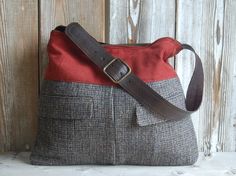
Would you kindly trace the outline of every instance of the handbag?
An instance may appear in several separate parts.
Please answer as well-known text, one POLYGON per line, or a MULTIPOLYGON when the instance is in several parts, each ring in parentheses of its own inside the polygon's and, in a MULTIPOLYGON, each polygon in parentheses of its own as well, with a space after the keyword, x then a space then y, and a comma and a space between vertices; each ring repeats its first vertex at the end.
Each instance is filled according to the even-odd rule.
POLYGON ((127 45, 123 44, 115 45, 99 43, 91 36, 77 23, 72 23, 67 26, 58 26, 51 33, 48 48, 49 62, 46 69, 39 100, 39 124, 37 136, 30 158, 31 163, 35 165, 70 165, 91 164, 134 165, 160 165, 164 166, 179 165, 190 165, 196 162, 198 155, 198 148, 194 129, 190 114, 196 111, 202 102, 203 86, 203 70, 201 60, 192 47, 186 44, 182 44, 176 40, 168 37, 161 38, 150 44, 136 45, 127 45), (178 77, 175 71, 168 62, 168 58, 172 57, 184 49, 191 50, 195 56, 195 68, 185 97, 178 77))

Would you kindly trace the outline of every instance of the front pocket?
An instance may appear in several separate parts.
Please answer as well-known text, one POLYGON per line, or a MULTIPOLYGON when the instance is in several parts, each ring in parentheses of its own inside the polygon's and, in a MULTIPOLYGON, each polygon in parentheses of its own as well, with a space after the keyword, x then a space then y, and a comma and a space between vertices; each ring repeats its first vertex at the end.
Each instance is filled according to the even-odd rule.
POLYGON ((139 126, 144 126, 157 124, 162 123, 167 121, 165 120, 164 120, 162 116, 150 110, 150 109, 143 106, 138 103, 136 106, 136 121, 139 126))
POLYGON ((136 139, 135 143, 142 143, 145 148, 139 148, 136 153, 141 153, 142 150, 143 155, 139 156, 144 160, 150 161, 150 164, 155 163, 154 165, 187 165, 195 163, 198 157, 198 150, 197 146, 195 133, 192 122, 191 118, 187 117, 177 121, 173 120, 164 120, 162 116, 152 111, 148 108, 144 107, 138 103, 136 106, 136 121, 138 125, 137 132, 136 136, 140 137, 136 139), (150 140, 145 140, 148 138, 150 140), (145 155, 144 151, 146 150, 145 155))
POLYGON ((42 95, 40 99, 40 117, 42 118, 63 119, 91 119, 93 116, 93 101, 92 97, 84 96, 72 97, 60 96, 42 95))
POLYGON ((71 97, 67 96, 47 95, 43 95, 40 97, 39 128, 39 132, 35 149, 33 153, 32 162, 40 164, 45 163, 52 165, 71 164, 99 164, 111 163, 113 160, 113 147, 111 139, 109 137, 111 136, 106 119, 98 113, 98 109, 94 103, 97 100, 93 97, 87 96, 75 96, 71 97))

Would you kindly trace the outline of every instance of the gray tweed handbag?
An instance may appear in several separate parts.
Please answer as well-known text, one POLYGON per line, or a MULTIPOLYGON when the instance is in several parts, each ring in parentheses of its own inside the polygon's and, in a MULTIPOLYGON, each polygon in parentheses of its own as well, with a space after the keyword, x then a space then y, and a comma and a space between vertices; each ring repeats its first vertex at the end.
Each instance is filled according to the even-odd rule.
POLYGON ((190 45, 180 43, 174 39, 167 37, 159 39, 150 44, 130 45, 112 45, 98 42, 93 38, 77 23, 72 23, 67 26, 59 26, 51 32, 48 48, 49 63, 46 69, 40 95, 39 108, 39 125, 37 139, 30 158, 32 164, 39 165, 111 164, 116 165, 126 164, 133 165, 191 165, 198 159, 198 149, 194 130, 190 114, 198 109, 202 101, 203 85, 203 70, 201 60, 190 45), (179 80, 174 69, 167 63, 167 59, 174 56, 183 49, 191 50, 195 56, 195 68, 185 97, 179 80))

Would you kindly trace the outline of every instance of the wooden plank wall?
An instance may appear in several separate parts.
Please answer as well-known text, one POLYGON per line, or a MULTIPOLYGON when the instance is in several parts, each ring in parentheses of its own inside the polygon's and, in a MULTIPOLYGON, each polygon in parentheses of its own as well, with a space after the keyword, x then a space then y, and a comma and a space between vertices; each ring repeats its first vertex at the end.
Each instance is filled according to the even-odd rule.
MULTIPOLYGON (((191 43, 199 53, 203 60, 205 75, 205 92, 203 104, 198 112, 193 115, 194 123, 196 126, 196 130, 198 133, 198 138, 200 150, 205 152, 206 155, 210 155, 212 152, 221 151, 235 151, 236 146, 235 145, 235 111, 232 103, 235 98, 235 94, 233 96, 233 85, 235 81, 234 68, 235 65, 234 56, 236 37, 233 31, 236 29, 236 14, 233 12, 236 7, 236 1, 224 0, 216 0, 212 1, 208 0, 196 1, 186 0, 185 3, 179 3, 183 1, 178 1, 177 6, 177 11, 176 15, 177 19, 176 24, 176 38, 182 42, 191 43)), ((185 54, 176 59, 176 69, 179 74, 185 89, 186 90, 194 64, 188 57, 190 57, 189 53, 185 54)))
MULTIPOLYGON (((236 92, 234 88, 236 84, 236 62, 234 57, 236 49, 236 37, 235 33, 236 25, 236 0, 230 0, 172 0, 166 1, 154 0, 42 0, 0 0, 0 119, 0 152, 13 150, 14 151, 30 150, 35 137, 37 122, 37 98, 44 70, 47 63, 47 56, 46 47, 51 29, 60 24, 65 25, 73 21, 79 21, 97 40, 113 43, 128 43, 151 42, 158 38, 166 36, 173 37, 184 43, 192 44, 202 58, 204 64, 205 78, 204 100, 200 110, 192 115, 193 120, 199 143, 199 149, 209 156, 212 152, 225 151, 236 151, 236 92)), ((185 92, 192 72, 194 64, 192 54, 187 51, 183 51, 174 59, 170 60, 171 64, 175 67, 183 85, 185 92)))
POLYGON ((29 149, 35 136, 36 128, 36 104, 38 92, 38 0, 15 0, 11 1, 7 0, 0 0, 0 151, 21 150, 29 149))

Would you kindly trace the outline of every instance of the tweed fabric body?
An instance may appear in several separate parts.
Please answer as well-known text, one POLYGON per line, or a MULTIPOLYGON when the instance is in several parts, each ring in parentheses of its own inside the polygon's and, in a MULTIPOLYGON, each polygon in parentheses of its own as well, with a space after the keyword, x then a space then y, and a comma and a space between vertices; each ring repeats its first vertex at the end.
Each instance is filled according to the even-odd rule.
MULTIPOLYGON (((39 128, 36 143, 31 155, 31 163, 38 165, 63 165, 86 164, 112 164, 153 165, 189 165, 194 163, 198 157, 198 151, 195 134, 191 118, 185 118, 179 121, 165 121, 161 119, 161 116, 152 112, 138 103, 135 99, 119 87, 107 86, 79 83, 73 83, 44 80, 42 87, 42 92, 40 98, 39 121, 39 128)), ((147 84, 170 102, 179 107, 185 110, 185 98, 178 78, 173 78, 167 80, 149 83, 147 84)))

